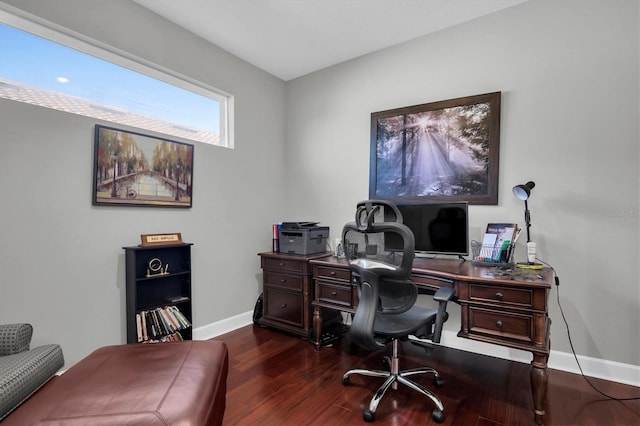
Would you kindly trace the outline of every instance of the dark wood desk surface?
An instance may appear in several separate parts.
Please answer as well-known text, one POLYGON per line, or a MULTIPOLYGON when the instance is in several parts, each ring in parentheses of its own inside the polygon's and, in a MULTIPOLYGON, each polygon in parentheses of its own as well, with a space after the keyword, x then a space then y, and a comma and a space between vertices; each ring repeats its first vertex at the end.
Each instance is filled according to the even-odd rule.
MULTIPOLYGON (((514 268, 507 270, 491 266, 476 265, 472 262, 454 259, 420 258, 414 260, 411 278, 418 287, 434 291, 443 286, 449 286, 455 289, 456 301, 461 307, 461 327, 458 337, 481 341, 531 352, 533 356, 531 382, 535 419, 536 423, 543 424, 544 407, 547 391, 547 365, 550 349, 550 320, 548 314, 548 296, 554 277, 552 269, 544 268, 539 270, 514 268)), ((319 338, 322 334, 322 308, 335 309, 353 313, 357 307, 357 291, 346 260, 329 256, 311 261, 315 288, 313 325, 317 345, 321 344, 319 338)))
MULTIPOLYGON (((550 289, 553 281, 553 271, 549 268, 538 269, 540 270, 512 268, 511 272, 496 267, 477 265, 470 261, 452 259, 415 257, 413 264, 412 274, 429 275, 454 281, 470 281, 491 284, 502 284, 517 287, 537 287, 550 289)), ((312 260, 311 264, 322 264, 332 266, 348 268, 347 259, 327 256, 319 259, 312 260)))

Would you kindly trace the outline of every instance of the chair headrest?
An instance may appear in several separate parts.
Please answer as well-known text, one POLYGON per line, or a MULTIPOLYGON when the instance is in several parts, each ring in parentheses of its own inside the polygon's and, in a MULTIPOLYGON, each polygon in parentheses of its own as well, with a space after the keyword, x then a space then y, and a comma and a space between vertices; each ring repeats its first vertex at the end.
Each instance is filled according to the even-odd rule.
POLYGON ((384 200, 367 200, 358 202, 355 219, 357 229, 364 232, 372 230, 372 225, 376 223, 389 222, 403 223, 402 215, 395 204, 384 200))

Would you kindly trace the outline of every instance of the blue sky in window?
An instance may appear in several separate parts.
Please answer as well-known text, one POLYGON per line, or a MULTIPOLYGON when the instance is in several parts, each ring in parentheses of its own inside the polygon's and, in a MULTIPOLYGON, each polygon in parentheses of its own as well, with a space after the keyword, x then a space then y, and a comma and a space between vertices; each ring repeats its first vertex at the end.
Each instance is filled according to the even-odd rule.
POLYGON ((163 119, 171 122, 212 132, 219 135, 219 102, 103 60, 6 25, 0 23, 0 77, 43 89, 51 90, 82 98, 99 104, 113 106, 163 119))

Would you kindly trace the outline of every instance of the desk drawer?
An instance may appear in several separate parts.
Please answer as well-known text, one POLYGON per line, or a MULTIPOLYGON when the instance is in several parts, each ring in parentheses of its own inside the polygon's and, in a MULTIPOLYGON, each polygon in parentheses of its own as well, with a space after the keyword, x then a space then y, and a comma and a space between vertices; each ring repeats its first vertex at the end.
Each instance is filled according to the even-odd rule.
POLYGON ((519 314, 474 307, 469 307, 469 330, 471 334, 481 334, 512 340, 521 343, 533 344, 534 328, 533 319, 532 315, 519 314))
POLYGON ((335 268, 323 266, 318 266, 317 265, 315 279, 328 279, 341 281, 349 283, 351 279, 351 273, 349 269, 341 268, 335 268))
POLYGON ((292 289, 302 291, 303 285, 303 277, 301 276, 280 273, 263 270, 263 279, 265 284, 289 288, 292 289))
POLYGON ((265 301, 264 299, 264 317, 274 319, 299 327, 303 327, 303 297, 301 293, 296 293, 285 290, 276 289, 267 287, 264 290, 265 301))
POLYGON ((529 289, 522 289, 508 288, 497 286, 475 285, 471 284, 469 287, 469 295, 470 301, 483 302, 500 303, 507 304, 522 308, 533 308, 533 292, 529 289))
POLYGON ((352 307, 352 302, 351 297, 352 291, 350 286, 335 285, 324 283, 319 283, 318 287, 319 293, 316 298, 321 302, 325 302, 348 307, 352 307))
POLYGON ((304 268, 304 264, 302 261, 271 258, 263 258, 263 268, 269 268, 289 271, 302 273, 304 268))

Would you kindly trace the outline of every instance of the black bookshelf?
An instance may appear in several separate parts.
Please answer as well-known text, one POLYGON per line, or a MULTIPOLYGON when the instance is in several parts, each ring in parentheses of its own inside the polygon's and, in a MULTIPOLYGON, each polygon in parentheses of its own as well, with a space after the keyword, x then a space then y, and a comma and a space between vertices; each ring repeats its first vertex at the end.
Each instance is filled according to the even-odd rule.
POLYGON ((191 259, 191 242, 172 245, 124 247, 126 266, 126 319, 127 343, 134 343, 155 341, 192 340, 191 259))

